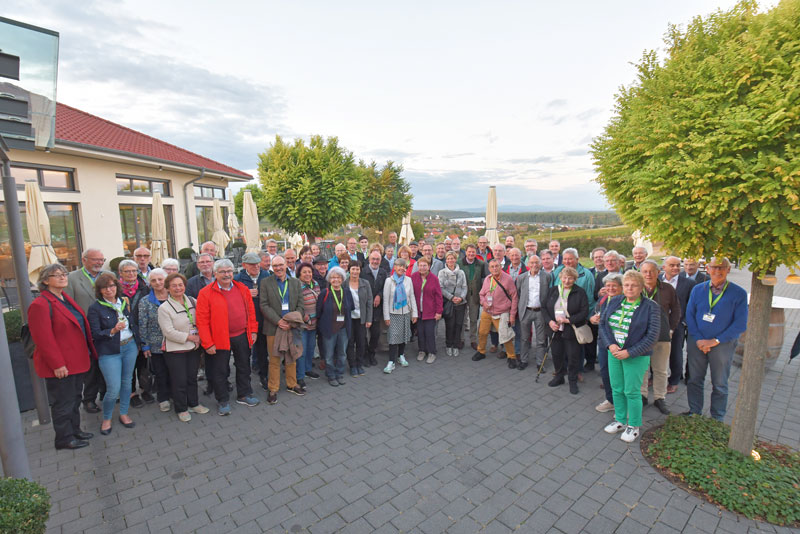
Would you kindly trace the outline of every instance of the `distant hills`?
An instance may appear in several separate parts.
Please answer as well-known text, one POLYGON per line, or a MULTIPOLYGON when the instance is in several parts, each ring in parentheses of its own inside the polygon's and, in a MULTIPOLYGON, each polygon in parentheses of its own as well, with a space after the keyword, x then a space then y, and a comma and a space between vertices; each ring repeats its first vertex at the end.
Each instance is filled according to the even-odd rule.
MULTIPOLYGON (((523 209, 513 210, 508 208, 520 208, 517 206, 505 206, 498 209, 498 218, 500 222, 527 223, 536 224, 593 225, 611 226, 621 224, 620 219, 617 213, 612 211, 561 211, 527 210, 523 209)), ((485 216, 485 208, 480 209, 460 210, 413 210, 412 215, 417 218, 438 216, 443 219, 452 219, 485 216)))

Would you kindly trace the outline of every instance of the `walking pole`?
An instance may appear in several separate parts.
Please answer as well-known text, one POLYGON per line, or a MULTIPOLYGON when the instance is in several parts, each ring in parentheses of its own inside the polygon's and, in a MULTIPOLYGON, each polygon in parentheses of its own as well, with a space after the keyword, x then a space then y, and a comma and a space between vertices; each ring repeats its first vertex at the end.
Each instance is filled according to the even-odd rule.
POLYGON ((542 362, 538 370, 537 374, 535 378, 535 383, 538 383, 538 380, 543 370, 550 348, 552 336, 547 336, 548 340, 547 344, 546 351, 543 357, 542 362))

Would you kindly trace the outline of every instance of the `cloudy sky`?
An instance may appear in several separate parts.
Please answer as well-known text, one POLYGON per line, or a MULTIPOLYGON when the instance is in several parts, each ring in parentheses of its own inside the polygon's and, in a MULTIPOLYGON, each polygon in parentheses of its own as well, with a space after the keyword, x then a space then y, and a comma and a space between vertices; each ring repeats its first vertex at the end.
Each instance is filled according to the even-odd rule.
POLYGON ((646 49, 660 48, 669 23, 684 24, 694 16, 734 5, 732 0, 679 0, 644 2, 637 0, 551 2, 515 1, 280 1, 142 0, 130 1, 4 0, 0 15, 61 32, 58 100, 255 174, 258 153, 266 150, 276 134, 288 139, 313 135, 334 136, 359 159, 401 162, 410 181, 416 209, 484 207, 488 185, 497 185, 499 205, 567 209, 606 209, 606 205, 595 184, 588 146, 610 117, 617 88, 634 80, 634 63, 646 49))

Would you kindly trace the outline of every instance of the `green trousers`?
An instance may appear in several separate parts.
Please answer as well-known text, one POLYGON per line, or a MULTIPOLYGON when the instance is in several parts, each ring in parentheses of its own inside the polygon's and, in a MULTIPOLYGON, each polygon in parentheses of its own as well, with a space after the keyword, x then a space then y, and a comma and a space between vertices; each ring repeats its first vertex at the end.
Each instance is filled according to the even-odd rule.
POLYGON ((642 422, 642 400, 640 391, 644 376, 650 365, 650 355, 630 357, 624 360, 617 359, 608 351, 608 369, 615 411, 615 418, 617 422, 634 427, 640 427, 642 422))

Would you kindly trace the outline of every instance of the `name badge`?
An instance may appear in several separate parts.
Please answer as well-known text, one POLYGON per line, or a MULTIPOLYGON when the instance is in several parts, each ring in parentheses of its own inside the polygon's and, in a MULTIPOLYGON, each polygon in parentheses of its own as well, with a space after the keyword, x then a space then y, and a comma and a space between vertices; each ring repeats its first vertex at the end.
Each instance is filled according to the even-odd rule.
POLYGON ((196 335, 199 333, 197 328, 195 327, 191 327, 190 330, 190 335, 196 335))
POLYGON ((712 324, 715 318, 715 314, 709 313, 705 313, 703 317, 703 320, 712 324))
POLYGON ((491 295, 487 295, 487 302, 490 306, 492 304, 493 300, 493 296, 491 295))
POLYGON ((345 320, 345 316, 343 315, 337 315, 336 320, 338 322, 344 322, 345 320))
POLYGON ((288 311, 289 309, 289 305, 287 302, 283 302, 281 307, 282 311, 288 311))

